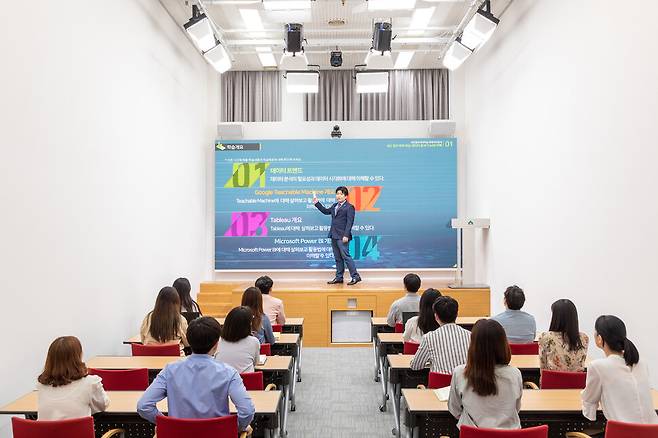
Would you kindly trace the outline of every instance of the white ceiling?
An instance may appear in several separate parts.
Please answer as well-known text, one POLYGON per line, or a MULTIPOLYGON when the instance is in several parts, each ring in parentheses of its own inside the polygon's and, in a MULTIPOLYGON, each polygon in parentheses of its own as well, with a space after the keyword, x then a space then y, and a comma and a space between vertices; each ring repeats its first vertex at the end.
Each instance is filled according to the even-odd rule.
MULTIPOLYGON (((371 45, 373 22, 378 21, 392 21, 394 38, 392 45, 393 59, 397 57, 396 52, 412 49, 415 53, 408 68, 441 68, 440 56, 464 17, 474 5, 479 6, 483 0, 417 0, 413 10, 369 12, 366 0, 314 0, 309 11, 266 11, 260 0, 202 0, 203 5, 217 26, 221 39, 233 60, 233 70, 264 70, 257 55, 256 48, 270 47, 278 63, 284 44, 284 24, 294 22, 304 24, 305 50, 310 64, 318 64, 323 69, 330 69, 329 52, 337 47, 343 52, 343 68, 351 69, 356 64, 362 64, 366 54, 371 45), (414 10, 422 8, 434 8, 428 26, 423 29, 410 29, 410 23, 414 10), (248 30, 239 9, 254 9, 259 12, 263 26, 261 31, 248 30), (328 21, 337 19, 346 21, 344 25, 337 27, 329 26, 328 21)), ((160 0, 180 25, 186 22, 191 15, 191 6, 197 0, 160 0)), ((496 15, 496 7, 510 2, 510 0, 492 1, 492 10, 496 15)))

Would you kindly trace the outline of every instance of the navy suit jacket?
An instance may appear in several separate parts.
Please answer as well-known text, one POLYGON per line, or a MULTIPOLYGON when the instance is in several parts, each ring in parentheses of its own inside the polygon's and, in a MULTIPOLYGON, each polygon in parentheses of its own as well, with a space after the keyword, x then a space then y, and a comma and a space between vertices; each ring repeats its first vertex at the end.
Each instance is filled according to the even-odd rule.
POLYGON ((351 241, 352 237, 351 230, 354 222, 355 214, 355 207, 346 200, 345 203, 339 208, 336 214, 336 207, 339 203, 334 203, 330 208, 326 208, 319 202, 315 203, 316 208, 326 215, 332 215, 331 227, 327 237, 334 239, 341 239, 344 237, 348 237, 351 241))

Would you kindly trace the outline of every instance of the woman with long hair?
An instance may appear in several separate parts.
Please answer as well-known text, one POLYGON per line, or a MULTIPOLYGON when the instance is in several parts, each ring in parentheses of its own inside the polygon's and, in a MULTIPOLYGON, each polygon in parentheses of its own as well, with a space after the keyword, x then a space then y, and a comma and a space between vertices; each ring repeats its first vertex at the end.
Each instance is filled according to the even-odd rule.
POLYGON ((218 346, 217 352, 215 356, 216 360, 227 364, 236 369, 239 373, 254 372, 260 353, 260 343, 256 337, 252 336, 251 324, 253 319, 253 315, 251 309, 245 306, 241 306, 232 309, 226 316, 218 346))
POLYGON ((406 342, 413 342, 420 343, 422 336, 438 328, 439 324, 436 320, 433 309, 433 305, 437 298, 441 296, 441 293, 437 290, 433 288, 428 288, 422 294, 419 305, 419 314, 407 320, 403 335, 403 340, 406 342))
POLYGON ((181 307, 181 312, 195 312, 201 314, 200 308, 197 302, 191 298, 191 286, 189 280, 186 278, 179 278, 174 281, 172 286, 178 293, 180 299, 181 307))
POLYGON ((639 352, 633 343, 628 339, 625 325, 622 320, 615 316, 609 315, 598 316, 595 325, 594 337, 596 346, 604 352, 605 358, 592 361, 588 366, 587 371, 586 388, 582 391, 583 409, 583 415, 590 420, 595 420, 600 403, 605 419, 632 423, 658 424, 658 416, 655 411, 652 400, 647 364, 640 361, 639 352))
POLYGON ((539 335, 540 369, 563 371, 584 371, 589 339, 587 335, 579 331, 579 326, 577 309, 573 302, 567 299, 561 299, 554 302, 551 307, 552 315, 549 331, 539 335))
POLYGON ((452 379, 448 404, 448 409, 458 420, 458 426, 464 425, 487 428, 517 429, 521 427, 519 416, 523 386, 521 373, 517 368, 510 366, 511 354, 505 331, 501 324, 492 319, 482 319, 475 324, 472 331, 466 364, 455 368, 452 379))
POLYGON ((153 310, 147 314, 142 323, 140 331, 141 342, 146 345, 153 344, 166 344, 177 343, 180 345, 181 355, 184 355, 183 348, 188 346, 186 335, 187 327, 187 322, 180 312, 181 307, 180 300, 177 290, 172 287, 164 287, 160 291, 156 299, 155 305, 153 310))
POLYGON ((110 401, 103 387, 100 376, 89 375, 86 366, 82 359, 82 348, 79 340, 71 335, 55 339, 49 347, 43 371, 38 378, 38 420, 59 420, 83 417, 106 410, 110 401))
POLYGON ((265 343, 274 344, 275 340, 271 324, 269 318, 263 313, 262 295, 261 291, 256 287, 249 287, 244 292, 242 298, 241 305, 249 307, 251 309, 253 316, 251 329, 254 336, 258 339, 261 344, 265 343))

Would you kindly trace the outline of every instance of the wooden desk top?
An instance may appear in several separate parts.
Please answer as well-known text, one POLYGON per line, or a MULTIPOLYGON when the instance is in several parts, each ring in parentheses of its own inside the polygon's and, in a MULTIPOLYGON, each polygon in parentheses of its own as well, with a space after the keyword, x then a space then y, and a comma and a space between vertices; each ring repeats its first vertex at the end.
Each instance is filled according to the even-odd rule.
MULTIPOLYGON (((299 339, 299 334, 293 333, 281 333, 277 339, 276 338, 276 343, 281 344, 289 344, 298 343, 299 339)), ((141 339, 139 335, 137 335, 130 338, 126 341, 124 341, 124 344, 137 343, 141 343, 141 339)), ((304 318, 299 318, 302 319, 304 318)))
MULTIPOLYGON (((284 326, 302 326, 304 321, 303 317, 298 318, 294 318, 290 317, 291 318, 286 318, 286 322, 285 322, 284 326)), ((224 324, 225 318, 226 317, 216 317, 217 321, 222 325, 224 324)))
MULTIPOLYGON (((539 355, 513 355, 510 364, 520 369, 539 368, 539 355)), ((414 355, 391 354, 387 356, 390 368, 399 369, 406 369, 410 368, 410 363, 414 355)))
MULTIPOLYGON (((159 369, 163 369, 166 365, 181 360, 185 359, 181 357, 169 356, 97 356, 90 359, 86 362, 87 367, 91 368, 106 369, 132 369, 136 368, 159 369)), ((291 356, 268 356, 264 365, 258 365, 255 367, 256 371, 284 371, 290 369, 292 358, 291 356)))
POLYGON ((378 333, 377 335, 379 339, 380 343, 397 343, 402 344, 403 342, 403 333, 378 333))
MULTIPOLYGON (((523 390, 521 411, 530 412, 545 411, 568 412, 580 412, 582 409, 582 403, 580 393, 581 389, 568 389, 564 390, 523 390)), ((402 393, 405 398, 410 412, 447 412, 447 402, 439 401, 433 390, 409 389, 402 389, 402 393)), ((654 407, 658 410, 658 391, 652 389, 652 394, 654 403, 654 407)))
MULTIPOLYGON (((110 405, 106 412, 118 414, 123 413, 136 413, 136 409, 137 403, 143 392, 141 391, 108 391, 107 393, 110 399, 110 405)), ((248 391, 258 414, 276 414, 281 396, 281 391, 248 391)), ((0 408, 0 414, 12 414, 37 413, 37 391, 33 391, 19 399, 0 408)), ((158 408, 161 412, 166 413, 168 408, 166 399, 157 404, 158 408)), ((231 413, 236 413, 236 409, 232 402, 229 403, 231 413)))
MULTIPOLYGON (((470 325, 474 324, 479 320, 489 318, 485 316, 481 316, 479 317, 458 317, 456 321, 457 324, 465 324, 470 325)), ((371 317, 371 324, 375 326, 386 326, 388 325, 386 317, 371 317)))

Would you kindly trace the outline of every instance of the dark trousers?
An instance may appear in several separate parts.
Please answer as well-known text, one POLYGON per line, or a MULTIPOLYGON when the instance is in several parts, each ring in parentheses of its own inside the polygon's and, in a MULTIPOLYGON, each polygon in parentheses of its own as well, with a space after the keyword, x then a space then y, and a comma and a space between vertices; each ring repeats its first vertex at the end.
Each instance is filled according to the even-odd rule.
POLYGON ((346 264, 352 279, 359 278, 355 263, 348 250, 348 243, 342 242, 342 239, 335 239, 331 238, 333 252, 336 264, 336 279, 342 280, 344 275, 345 266, 346 264))

